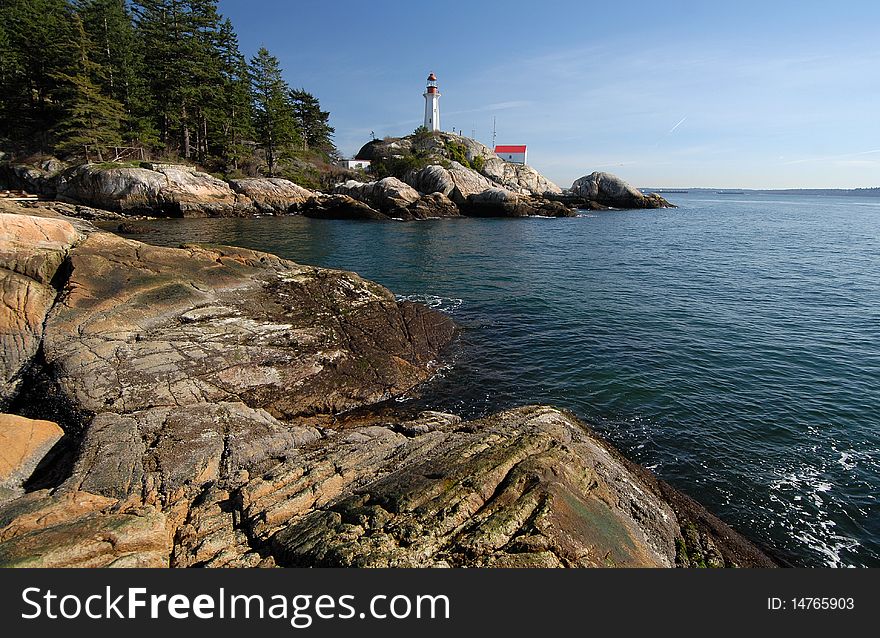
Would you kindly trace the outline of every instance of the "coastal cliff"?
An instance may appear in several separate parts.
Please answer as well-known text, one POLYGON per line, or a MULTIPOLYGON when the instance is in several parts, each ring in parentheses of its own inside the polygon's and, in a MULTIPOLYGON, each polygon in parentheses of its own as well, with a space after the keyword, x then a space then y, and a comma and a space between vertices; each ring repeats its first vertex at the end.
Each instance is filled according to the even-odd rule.
POLYGON ((388 290, 351 273, 303 266, 264 253, 229 247, 158 248, 102 232, 85 222, 62 217, 50 207, 23 208, 5 204, 0 219, 0 264, 4 298, 0 327, 4 348, 0 433, 19 454, 0 470, 0 566, 771 566, 772 560, 700 506, 624 458, 573 415, 547 406, 528 406, 471 421, 441 412, 410 413, 392 399, 412 392, 433 375, 458 330, 447 316, 417 304, 397 301, 388 290))

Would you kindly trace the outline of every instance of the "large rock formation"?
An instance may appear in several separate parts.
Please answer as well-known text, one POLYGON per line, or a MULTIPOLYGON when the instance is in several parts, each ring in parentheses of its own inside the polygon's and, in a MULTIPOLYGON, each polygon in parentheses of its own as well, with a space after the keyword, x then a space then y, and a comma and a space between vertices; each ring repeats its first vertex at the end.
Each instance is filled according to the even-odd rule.
MULTIPOLYGON (((337 413, 401 395, 432 375, 441 348, 454 336, 454 324, 443 315, 409 302, 398 303, 389 291, 349 273, 300 266, 265 254, 240 249, 156 248, 91 229, 70 249, 64 270, 59 262, 36 261, 30 242, 10 242, 5 257, 4 285, 24 271, 55 282, 48 304, 52 309, 37 322, 46 329, 38 335, 27 333, 27 324, 18 329, 38 344, 15 356, 15 367, 28 369, 29 378, 13 401, 17 408, 33 414, 59 401, 80 417, 76 423, 62 423, 79 442, 71 448, 70 468, 56 492, 98 494, 124 503, 90 512, 87 529, 133 522, 110 517, 120 512, 149 522, 157 517, 175 530, 190 503, 207 485, 226 477, 231 467, 236 477, 277 461, 308 440, 316 438, 337 413), (142 508, 156 509, 145 520, 142 508)), ((65 221, 24 216, 0 215, 4 227, 38 228, 47 237, 65 221)), ((13 547, 42 547, 29 530, 27 543, 13 547)), ((40 505, 54 508, 54 493, 40 505)), ((14 502, 3 512, 18 512, 14 502)), ((8 544, 0 554, 10 557, 8 544)))
POLYGON ((85 410, 130 412, 154 407, 237 400, 286 418, 335 413, 396 396, 431 375, 430 364, 453 331, 449 319, 411 303, 398 304, 389 291, 351 274, 295 265, 270 255, 236 248, 208 249, 192 246, 185 249, 158 248, 105 233, 92 233, 70 255, 72 271, 63 288, 63 294, 46 321, 43 351, 63 392, 85 410))
POLYGON ((337 194, 333 195, 322 195, 306 202, 297 208, 298 212, 306 217, 321 219, 362 220, 389 220, 390 218, 367 204, 347 195, 337 194))
MULTIPOLYGON (((423 306, 397 301, 390 292, 351 273, 301 266, 264 253, 234 248, 157 248, 104 233, 80 223, 61 265, 36 267, 30 246, 20 242, 7 252, 2 277, 15 277, 19 271, 42 272, 56 290, 39 345, 10 409, 32 419, 54 413, 66 434, 26 482, 27 493, 0 505, 0 566, 589 566, 770 565, 768 558, 702 508, 619 455, 572 415, 541 406, 526 407, 470 422, 442 413, 409 414, 390 401, 382 409, 356 410, 408 392, 433 374, 440 352, 456 332, 450 319, 423 306)), ((1 217, 8 227, 56 229, 57 219, 29 217, 14 223, 1 217)), ((28 455, 31 466, 46 446, 28 455)))
POLYGON ((168 567, 168 555, 172 549, 172 539, 166 516, 154 506, 127 506, 114 499, 84 492, 38 490, 0 507, 0 565, 7 567, 49 568, 54 567, 92 568, 97 567, 168 567))
POLYGON ((544 196, 562 193, 559 187, 530 166, 511 163, 504 161, 496 156, 486 160, 481 171, 482 174, 503 187, 518 193, 536 196, 544 196))
POLYGON ((646 195, 617 176, 603 172, 594 172, 589 175, 580 178, 574 182, 571 188, 572 194, 585 200, 593 201, 605 206, 627 209, 645 209, 671 207, 673 206, 659 195, 655 194, 646 195))
POLYGON ((55 196, 59 199, 114 210, 132 213, 149 213, 175 217, 236 216, 248 215, 253 211, 250 200, 237 198, 236 194, 226 182, 186 166, 155 164, 145 164, 137 168, 123 167, 113 168, 91 165, 84 165, 62 172, 55 180, 55 196))
POLYGON ((447 162, 447 166, 432 165, 419 170, 410 171, 405 177, 406 181, 419 191, 449 198, 464 215, 475 216, 515 217, 534 216, 574 216, 575 212, 564 204, 528 194, 519 193, 499 186, 479 173, 456 162, 447 162))
MULTIPOLYGON (((560 194, 561 189, 530 166, 510 164, 497 157, 493 151, 474 139, 445 132, 410 136, 371 141, 358 152, 357 157, 375 162, 402 157, 417 157, 436 168, 453 165, 459 174, 459 181, 465 181, 470 184, 463 184, 463 198, 487 188, 503 188, 519 194, 541 197, 547 194, 560 194), (463 166, 461 162, 465 162, 470 166, 463 166)), ((452 188, 434 185, 428 176, 424 175, 407 179, 408 183, 424 193, 442 192, 456 200, 452 195, 452 188)))
POLYGON ((442 194, 432 194, 435 196, 424 196, 418 191, 395 177, 387 177, 377 181, 364 183, 350 180, 333 188, 333 194, 346 196, 368 206, 389 218, 404 219, 421 219, 441 217, 458 216, 458 209, 442 194))
POLYGON ((279 178, 252 178, 231 180, 229 184, 234 191, 250 200, 258 211, 265 214, 284 214, 316 197, 316 193, 300 186, 288 180, 279 178))
MULTIPOLYGON (((418 170, 413 169, 404 176, 404 181, 422 193, 431 194, 436 193, 441 194, 447 197, 451 197, 453 192, 456 188, 456 183, 448 169, 438 164, 434 164, 418 170)), ((487 181, 482 182, 484 188, 490 188, 491 184, 487 181)), ((460 197, 460 192, 457 196, 460 202, 467 198, 465 197, 460 197)), ((471 192, 478 192, 480 189, 476 189, 471 192)))
POLYGON ((668 202, 657 194, 645 195, 613 175, 595 172, 576 181, 566 193, 531 167, 505 162, 476 140, 448 133, 422 134, 373 141, 364 146, 357 156, 372 160, 382 179, 370 182, 347 181, 334 187, 329 195, 305 189, 288 180, 277 178, 235 179, 228 183, 188 166, 143 163, 138 167, 87 164, 66 169, 55 160, 37 166, 0 165, 0 183, 77 205, 68 213, 84 219, 108 219, 115 215, 153 215, 177 217, 248 216, 255 214, 296 214, 329 219, 421 219, 467 215, 490 216, 573 216, 563 209, 644 208, 671 207, 668 202))
POLYGON ((637 481, 577 420, 550 407, 526 407, 465 424, 449 417, 444 423, 435 417, 427 432, 412 434, 405 424, 376 425, 347 432, 316 459, 310 450, 242 490, 244 511, 258 533, 267 534, 277 561, 286 565, 359 566, 382 567, 455 566, 557 567, 564 566, 675 566, 678 522, 671 507, 637 481), (265 509, 275 500, 280 487, 293 481, 299 490, 314 484, 323 501, 290 507, 281 518, 250 515, 265 509), (342 479, 326 489, 322 486, 336 477, 316 470, 327 460, 342 468, 342 479), (365 471, 374 479, 361 487, 351 483, 365 471), (352 448, 361 448, 361 455, 352 455, 352 448))
POLYGON ((520 217, 533 216, 556 217, 568 217, 576 215, 575 211, 560 203, 518 194, 502 188, 491 188, 468 196, 461 205, 461 209, 469 216, 491 216, 520 217))
MULTIPOLYGON (((143 163, 138 167, 85 164, 59 171, 51 171, 25 166, 5 166, 0 173, 0 182, 61 201, 117 212, 127 216, 148 215, 174 217, 249 216, 257 212, 279 213, 314 196, 312 192, 286 180, 267 179, 235 180, 231 184, 188 166, 152 163, 143 163)), ((89 210, 80 217, 96 218, 89 210)))
POLYGON ((0 214, 0 293, 2 300, 0 307, 0 346, 4 355, 0 359, 0 409, 15 394, 21 383, 23 370, 36 354, 42 341, 45 320, 57 294, 55 276, 65 261, 72 246, 81 239, 80 233, 67 221, 54 219, 50 220, 20 215, 0 214))

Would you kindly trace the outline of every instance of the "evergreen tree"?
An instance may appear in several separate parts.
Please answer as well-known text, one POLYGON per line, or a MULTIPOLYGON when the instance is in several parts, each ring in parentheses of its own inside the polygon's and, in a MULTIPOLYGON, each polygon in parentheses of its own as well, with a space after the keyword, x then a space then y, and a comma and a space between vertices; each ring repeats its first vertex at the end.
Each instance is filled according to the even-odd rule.
POLYGON ((219 124, 220 149, 218 153, 222 160, 226 170, 238 170, 239 161, 249 154, 249 150, 244 144, 245 140, 252 139, 254 135, 253 122, 253 105, 250 90, 250 82, 247 63, 239 48, 238 39, 230 20, 226 19, 221 23, 218 38, 221 66, 222 82, 219 124))
POLYGON ((329 154, 336 150, 331 140, 334 128, 329 126, 329 112, 321 110, 318 99, 303 89, 290 91, 290 99, 295 120, 300 132, 303 150, 318 150, 329 154))
POLYGON ((221 18, 217 10, 217 0, 188 0, 185 4, 188 18, 189 56, 190 81, 192 90, 189 96, 191 121, 194 126, 193 134, 196 158, 202 163, 206 163, 211 153, 212 148, 217 149, 222 146, 221 140, 215 140, 219 134, 219 122, 222 118, 224 80, 222 70, 222 61, 219 40, 221 29, 221 18))
POLYGON ((18 139, 23 136, 20 128, 22 123, 21 116, 28 108, 28 99, 21 80, 24 74, 23 66, 18 51, 12 44, 6 29, 6 22, 3 18, 4 10, 0 9, 0 68, 0 116, 0 139, 7 140, 18 139))
POLYGON ((168 149, 177 150, 177 139, 176 132, 180 114, 180 97, 179 84, 182 76, 180 62, 184 54, 179 35, 177 3, 173 0, 137 0, 132 2, 137 38, 142 42, 150 44, 144 48, 144 80, 153 106, 152 116, 159 133, 160 142, 168 149))
POLYGON ((58 151, 75 155, 86 155, 85 146, 92 146, 100 160, 104 147, 120 145, 122 123, 125 113, 122 104, 101 91, 101 83, 106 79, 101 75, 102 67, 91 60, 93 47, 77 14, 72 14, 71 19, 71 34, 65 42, 70 60, 70 67, 64 72, 57 73, 52 77, 60 83, 57 94, 64 106, 63 115, 53 131, 58 140, 55 147, 58 151))
POLYGON ((278 61, 263 48, 249 63, 242 54, 232 23, 218 14, 218 0, 0 0, 0 145, 4 151, 81 153, 85 146, 139 145, 164 149, 167 154, 234 171, 252 154, 251 144, 255 142, 265 151, 269 174, 276 174, 279 161, 295 152, 295 146, 311 154, 334 154, 329 116, 315 97, 303 89, 291 91, 283 79, 278 61))
POLYGON ((273 176, 278 160, 285 156, 298 140, 297 130, 293 112, 289 99, 289 88, 283 79, 278 59, 271 55, 264 46, 252 59, 250 65, 251 83, 255 115, 254 120, 257 139, 266 152, 269 175, 273 176))
POLYGON ((170 151, 177 151, 184 157, 205 162, 209 156, 222 99, 217 90, 223 81, 221 55, 219 44, 221 18, 217 10, 217 0, 134 0, 133 5, 138 33, 142 41, 149 43, 144 53, 145 73, 155 106, 154 111, 163 142, 170 151))
POLYGON ((14 139, 26 150, 49 151, 51 142, 48 132, 57 122, 61 114, 58 101, 52 97, 59 87, 55 75, 64 69, 67 63, 62 45, 70 36, 70 8, 66 0, 4 0, 0 5, 0 21, 3 25, 2 58, 0 77, 3 101, 0 126, 4 135, 14 139))
POLYGON ((125 138, 133 144, 156 145, 157 133, 150 117, 151 106, 144 78, 143 47, 136 35, 126 0, 78 0, 76 6, 87 34, 95 45, 93 52, 93 62, 103 68, 101 86, 103 92, 122 104, 125 109, 125 138))

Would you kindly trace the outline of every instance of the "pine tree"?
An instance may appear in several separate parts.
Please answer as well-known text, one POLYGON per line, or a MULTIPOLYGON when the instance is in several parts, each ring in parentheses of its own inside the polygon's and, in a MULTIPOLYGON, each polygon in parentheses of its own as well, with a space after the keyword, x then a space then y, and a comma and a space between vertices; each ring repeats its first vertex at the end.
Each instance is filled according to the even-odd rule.
POLYGON ((289 88, 283 79, 279 62, 264 46, 251 61, 250 68, 252 93, 254 102, 254 121, 258 142, 265 148, 269 175, 274 175, 278 160, 285 156, 298 140, 297 130, 293 113, 289 100, 289 88))
POLYGON ((247 63, 239 48, 238 39, 230 20, 226 19, 221 23, 218 38, 223 82, 221 92, 221 107, 219 117, 219 127, 221 144, 218 154, 222 159, 226 170, 238 170, 239 162, 250 152, 243 142, 254 137, 253 120, 253 104, 250 91, 250 83, 247 63))
POLYGON ((93 47, 77 14, 72 14, 71 19, 71 35, 65 42, 69 55, 70 67, 64 72, 57 73, 52 77, 59 82, 58 95, 64 105, 63 117, 53 130, 58 140, 55 147, 59 151, 74 155, 85 154, 85 146, 94 146, 100 160, 104 147, 120 145, 122 122, 125 116, 124 108, 119 102, 102 92, 100 82, 106 80, 101 75, 101 67, 90 59, 93 47))
POLYGON ((125 125, 125 136, 129 142, 148 146, 157 144, 157 133, 150 117, 151 106, 144 77, 143 46, 135 32, 132 22, 132 15, 127 6, 126 0, 78 0, 76 6, 87 34, 95 44, 92 61, 103 68, 101 87, 103 92, 123 104, 126 112, 125 125))
POLYGON ((202 163, 207 163, 212 148, 217 149, 222 143, 218 145, 214 140, 220 134, 217 124, 223 109, 223 93, 217 89, 223 87, 222 61, 219 40, 221 29, 221 18, 217 10, 217 0, 187 0, 186 5, 189 27, 190 71, 193 90, 190 95, 191 120, 194 126, 194 135, 195 157, 202 163))
POLYGON ((329 112, 321 110, 318 99, 303 89, 291 90, 289 95, 295 120, 301 134, 303 150, 313 149, 327 153, 331 153, 336 150, 331 140, 334 129, 329 126, 329 112))
POLYGON ((185 158, 196 158, 203 162, 207 159, 211 143, 211 122, 218 103, 217 86, 222 82, 220 52, 217 42, 220 30, 220 19, 216 0, 137 0, 132 2, 139 37, 150 45, 145 48, 145 71, 152 96, 162 140, 169 150, 178 152, 185 158))
POLYGON ((3 97, 0 101, 0 139, 7 140, 19 139, 23 137, 22 124, 22 115, 27 112, 29 104, 22 80, 24 73, 23 65, 18 50, 13 46, 6 28, 6 21, 3 17, 4 11, 0 8, 0 61, 0 93, 3 97))
POLYGON ((4 134, 17 140, 25 150, 49 151, 51 142, 48 132, 58 121, 61 113, 58 101, 52 97, 59 87, 55 75, 66 67, 67 62, 62 45, 70 36, 70 8, 66 0, 4 0, 0 5, 0 21, 3 25, 3 53, 0 76, 3 102, 1 127, 4 134))
POLYGON ((178 112, 177 79, 179 75, 178 62, 182 53, 176 34, 172 0, 138 0, 132 3, 137 38, 141 42, 149 42, 149 46, 144 48, 144 80, 153 106, 151 114, 159 134, 161 144, 170 149, 174 146, 176 125, 178 120, 178 112))
POLYGON ((292 92, 284 81, 278 61, 263 48, 249 63, 242 54, 232 23, 217 12, 218 0, 0 0, 0 147, 24 153, 57 151, 78 154, 85 145, 104 146, 125 144, 161 148, 168 154, 233 171, 252 154, 253 141, 265 151, 269 174, 275 174, 281 160, 295 153, 295 146, 310 154, 334 154, 329 116, 315 97, 302 88, 292 92))

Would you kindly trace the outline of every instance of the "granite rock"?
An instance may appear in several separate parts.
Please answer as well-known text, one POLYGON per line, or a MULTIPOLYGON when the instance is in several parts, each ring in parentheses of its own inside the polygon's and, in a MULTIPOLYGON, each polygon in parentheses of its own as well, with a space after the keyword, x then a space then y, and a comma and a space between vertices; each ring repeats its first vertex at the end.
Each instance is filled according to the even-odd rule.
POLYGON ((20 416, 0 413, 0 503, 24 493, 24 485, 42 459, 64 434, 63 430, 54 422, 28 419, 20 416))

